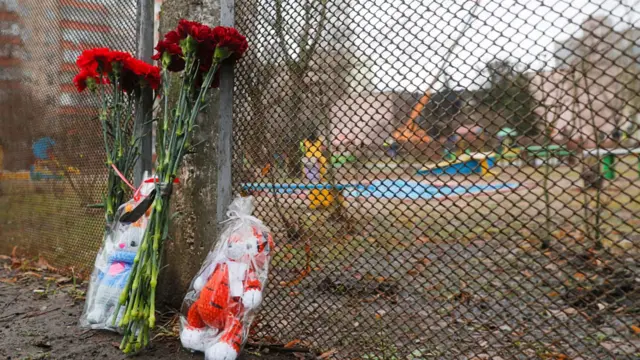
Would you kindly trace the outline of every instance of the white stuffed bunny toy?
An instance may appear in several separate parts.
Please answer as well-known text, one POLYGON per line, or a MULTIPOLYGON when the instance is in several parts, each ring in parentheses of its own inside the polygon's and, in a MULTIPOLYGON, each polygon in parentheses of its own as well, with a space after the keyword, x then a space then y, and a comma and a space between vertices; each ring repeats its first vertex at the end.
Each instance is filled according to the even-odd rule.
MULTIPOLYGON (((120 296, 128 280, 138 248, 142 241, 148 221, 149 212, 147 210, 139 219, 131 223, 122 222, 121 219, 132 212, 136 206, 140 203, 140 199, 134 199, 122 205, 118 210, 116 222, 108 236, 104 249, 106 262, 97 276, 96 282, 94 283, 95 289, 90 292, 91 296, 89 305, 86 314, 86 321, 91 327, 108 328, 118 328, 116 326, 125 311, 123 307, 114 320, 114 312, 120 296)), ((153 190, 154 185, 145 183, 141 188, 140 194, 145 197, 153 190)))

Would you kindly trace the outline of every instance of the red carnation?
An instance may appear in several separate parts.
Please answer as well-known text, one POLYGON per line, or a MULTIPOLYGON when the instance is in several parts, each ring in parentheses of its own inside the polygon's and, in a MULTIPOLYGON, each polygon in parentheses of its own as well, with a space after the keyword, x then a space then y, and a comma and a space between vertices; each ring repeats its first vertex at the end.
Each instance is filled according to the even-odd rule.
POLYGON ((190 35, 200 43, 207 42, 211 42, 212 38, 212 29, 209 27, 205 25, 199 25, 201 26, 196 26, 192 27, 190 35))
POLYGON ((141 60, 134 58, 129 58, 124 61, 121 82, 122 89, 127 92, 132 92, 135 88, 140 87, 148 86, 154 90, 158 88, 160 84, 160 69, 141 60))
POLYGON ((181 38, 179 34, 176 30, 171 30, 173 31, 169 31, 164 37, 164 41, 175 44, 179 46, 179 45, 181 38))
POLYGON ((98 83, 99 83, 99 76, 96 72, 86 68, 81 70, 79 74, 74 77, 73 82, 79 92, 84 91, 88 86, 90 89, 98 83))
POLYGON ((238 32, 235 28, 229 27, 217 26, 212 30, 213 38, 213 42, 217 45, 217 49, 228 52, 222 58, 229 58, 233 60, 237 60, 241 58, 248 48, 248 43, 245 37, 238 32))
POLYGON ((110 55, 111 51, 107 48, 94 48, 92 49, 84 50, 81 54, 77 59, 76 63, 80 69, 86 69, 94 72, 98 72, 104 74, 111 72, 111 66, 110 55))
MULTIPOLYGON (((165 40, 160 40, 154 49, 158 51, 152 58, 153 60, 162 61, 163 54, 168 53, 170 60, 167 69, 170 71, 178 72, 183 70, 185 66, 185 62, 182 56, 183 56, 182 50, 178 44, 174 42, 168 41, 165 35, 165 40)), ((174 31, 171 32, 177 35, 174 31)))
POLYGON ((109 62, 112 64, 115 62, 122 63, 126 60, 132 58, 131 54, 127 52, 117 51, 111 51, 108 55, 109 62))
POLYGON ((183 39, 190 35, 195 38, 194 33, 197 33, 199 28, 203 26, 201 23, 193 21, 189 21, 184 19, 181 19, 177 27, 177 32, 180 37, 180 39, 183 39))

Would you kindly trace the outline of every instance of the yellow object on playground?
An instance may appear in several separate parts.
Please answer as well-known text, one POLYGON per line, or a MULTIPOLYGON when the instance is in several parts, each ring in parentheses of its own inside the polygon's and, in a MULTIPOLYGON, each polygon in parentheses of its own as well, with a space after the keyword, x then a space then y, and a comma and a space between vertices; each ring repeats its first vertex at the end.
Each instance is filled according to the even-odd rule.
POLYGON ((325 179, 324 177, 327 171, 326 166, 327 159, 322 153, 322 139, 317 139, 313 141, 306 139, 303 144, 305 151, 305 157, 308 159, 313 159, 313 158, 317 159, 320 165, 319 173, 320 175, 320 181, 324 181, 325 179))
MULTIPOLYGON (((311 171, 306 173, 308 180, 314 183, 324 183, 326 180, 325 176, 327 172, 327 160, 322 151, 322 139, 317 139, 313 140, 305 139, 302 145, 305 156, 305 163, 314 164, 316 161, 318 165, 316 175, 311 171)), ((331 190, 314 188, 309 193, 308 198, 310 202, 309 209, 327 208, 331 206, 335 200, 335 197, 331 190)))
POLYGON ((319 208, 327 208, 331 206, 335 199, 333 195, 330 190, 324 189, 312 189, 309 194, 308 198, 310 202, 309 209, 313 210, 319 208))

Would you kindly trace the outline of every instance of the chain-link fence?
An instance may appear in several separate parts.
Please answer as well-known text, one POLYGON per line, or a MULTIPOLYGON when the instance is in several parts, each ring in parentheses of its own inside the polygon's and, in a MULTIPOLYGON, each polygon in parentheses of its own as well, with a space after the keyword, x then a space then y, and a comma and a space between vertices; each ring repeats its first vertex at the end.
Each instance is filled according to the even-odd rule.
POLYGON ((104 227, 103 209, 90 209, 87 205, 101 203, 106 181, 105 158, 100 125, 97 119, 98 100, 87 94, 79 94, 71 81, 78 71, 74 61, 82 50, 94 47, 106 47, 135 53, 137 46, 136 0, 1 0, 0 6, 0 164, 0 252, 9 253, 15 245, 28 254, 40 254, 56 265, 90 265, 100 244, 104 227))
POLYGON ((273 265, 273 279, 257 334, 280 343, 299 343, 345 358, 382 359, 637 359, 640 354, 640 234, 639 201, 640 15, 637 2, 605 0, 577 1, 466 1, 236 0, 237 25, 250 41, 250 50, 236 70, 235 115, 235 188, 257 197, 258 215, 275 230, 278 246, 273 265))
MULTIPOLYGON (((256 196, 259 216, 274 230, 278 244, 268 296, 254 332, 256 339, 307 346, 339 358, 412 359, 633 359, 640 355, 640 232, 639 204, 640 12, 632 0, 530 1, 467 1, 237 0, 237 25, 250 41, 250 51, 236 69, 234 175, 235 189, 256 196)), ((105 46, 134 53, 137 47, 137 0, 2 0, 0 12, 0 252, 8 253, 15 244, 58 265, 91 265, 103 231, 102 211, 85 206, 100 201, 106 177, 95 98, 77 94, 71 82, 78 53, 86 47, 105 46)))

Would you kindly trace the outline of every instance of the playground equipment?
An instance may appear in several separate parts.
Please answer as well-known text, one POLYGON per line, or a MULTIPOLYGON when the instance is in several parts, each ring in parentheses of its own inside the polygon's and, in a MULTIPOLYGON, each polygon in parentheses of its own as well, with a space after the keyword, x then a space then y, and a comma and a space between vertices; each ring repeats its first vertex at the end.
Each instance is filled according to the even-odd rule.
POLYGON ((604 179, 609 180, 614 180, 616 176, 615 165, 616 157, 620 155, 630 155, 634 154, 637 155, 639 177, 640 175, 640 156, 637 154, 640 154, 640 148, 636 148, 630 149, 623 148, 605 149, 599 148, 601 149, 588 149, 583 151, 583 156, 594 156, 602 159, 603 168, 602 169, 602 175, 604 179))
MULTIPOLYGON (((309 182, 314 183, 324 182, 327 171, 327 167, 326 166, 327 160, 323 153, 323 149, 322 140, 318 138, 313 139, 305 139, 301 144, 301 149, 305 155, 303 159, 305 176, 309 182)), ((324 208, 331 206, 335 200, 332 192, 327 189, 315 188, 310 191, 309 198, 310 202, 309 209, 324 208)))
POLYGON ((458 155, 454 161, 444 161, 434 164, 427 165, 418 171, 417 174, 422 175, 440 175, 444 174, 451 175, 460 175, 479 174, 484 176, 490 174, 490 169, 495 165, 497 154, 493 152, 487 153, 479 152, 475 153, 458 155))
POLYGON ((394 141, 400 144, 410 143, 417 146, 422 143, 428 143, 432 141, 432 139, 425 130, 420 127, 415 121, 429 101, 430 97, 430 92, 426 91, 419 101, 414 106, 409 116, 405 122, 392 133, 392 137, 394 141))
POLYGON ((63 179, 65 175, 65 171, 70 174, 77 175, 81 172, 76 168, 72 167, 68 167, 64 168, 57 160, 36 160, 34 164, 30 166, 29 176, 31 180, 35 181, 44 180, 48 179, 59 180, 63 179))
MULTIPOLYGON (((35 158, 34 164, 30 165, 29 171, 24 171, 10 172, 4 171, 0 165, 0 180, 27 180, 36 181, 52 179, 55 180, 60 180, 64 178, 65 174, 70 174, 77 175, 81 173, 77 168, 61 164, 53 155, 52 149, 55 144, 54 140, 48 137, 43 137, 34 142, 32 146, 32 151, 35 158)), ((2 151, 0 147, 0 161, 2 157, 2 151)))
POLYGON ((391 179, 375 180, 367 184, 357 183, 339 184, 334 187, 327 183, 315 184, 285 183, 272 184, 268 183, 255 183, 243 184, 243 189, 250 192, 255 191, 263 192, 267 194, 290 195, 306 195, 317 189, 330 190, 338 190, 345 197, 357 197, 383 199, 416 200, 421 199, 426 200, 444 197, 486 194, 498 191, 508 191, 516 189, 523 184, 515 182, 508 183, 468 184, 436 184, 411 180, 391 179))
POLYGON ((349 163, 357 161, 356 157, 348 153, 344 153, 340 154, 335 154, 331 156, 331 162, 332 166, 337 167, 339 167, 347 163, 349 163))
POLYGON ((80 173, 78 169, 73 167, 66 167, 58 162, 53 154, 53 147, 56 144, 54 140, 49 137, 43 137, 34 142, 32 146, 32 150, 35 158, 34 164, 30 166, 30 179, 34 181, 49 179, 59 180, 64 178, 65 172, 72 174, 78 174, 80 173))

